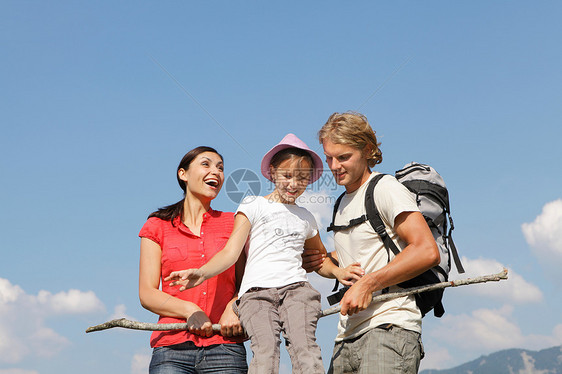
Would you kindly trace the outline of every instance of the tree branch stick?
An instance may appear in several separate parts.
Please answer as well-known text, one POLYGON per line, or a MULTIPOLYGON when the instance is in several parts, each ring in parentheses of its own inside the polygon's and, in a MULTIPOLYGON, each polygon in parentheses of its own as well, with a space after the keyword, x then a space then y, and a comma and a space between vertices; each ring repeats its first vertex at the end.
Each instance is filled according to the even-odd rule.
MULTIPOLYGON (((186 323, 168 323, 166 324, 150 323, 133 321, 123 318, 119 319, 116 319, 94 326, 89 327, 86 331, 87 333, 104 330, 116 327, 120 327, 124 328, 137 330, 156 331, 185 330, 189 329, 189 325, 186 323)), ((214 332, 220 332, 221 328, 221 324, 213 324, 212 328, 214 332)))
MULTIPOLYGON (((412 295, 418 293, 451 287, 456 287, 460 286, 494 281, 507 280, 508 278, 508 271, 505 267, 501 273, 494 274, 459 280, 456 280, 409 288, 401 291, 394 292, 373 296, 372 302, 377 302, 386 301, 395 298, 412 295)), ((336 305, 332 307, 324 310, 323 309, 321 317, 339 313, 341 309, 341 305, 336 305)))
MULTIPOLYGON (((504 280, 508 279, 508 270, 504 268, 502 272, 494 274, 477 277, 438 283, 429 285, 405 289, 401 291, 378 295, 374 296, 372 302, 379 302, 399 297, 411 295, 427 291, 451 287, 455 287, 473 284, 504 280)), ((188 323, 174 323, 162 324, 131 321, 124 318, 112 320, 98 325, 89 327, 86 331, 86 333, 105 330, 116 327, 120 327, 129 329, 153 331, 188 330, 188 323)), ((339 313, 341 308, 338 304, 330 308, 323 310, 321 317, 339 313)), ((220 332, 221 327, 220 324, 213 324, 212 328, 214 332, 220 332)))

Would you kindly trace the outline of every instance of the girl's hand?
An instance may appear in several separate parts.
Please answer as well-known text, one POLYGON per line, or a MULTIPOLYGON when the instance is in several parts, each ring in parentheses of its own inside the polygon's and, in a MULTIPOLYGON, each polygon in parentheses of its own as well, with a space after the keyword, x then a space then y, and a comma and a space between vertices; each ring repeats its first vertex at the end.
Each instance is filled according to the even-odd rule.
POLYGON ((186 269, 188 270, 175 271, 169 274, 163 281, 169 281, 174 280, 170 284, 170 286, 174 286, 181 285, 179 289, 181 291, 194 287, 202 283, 206 279, 202 273, 199 269, 186 269))
POLYGON ((339 270, 335 275, 340 283, 346 286, 351 286, 362 277, 365 273, 360 264, 356 262, 350 265, 345 268, 338 268, 339 270))

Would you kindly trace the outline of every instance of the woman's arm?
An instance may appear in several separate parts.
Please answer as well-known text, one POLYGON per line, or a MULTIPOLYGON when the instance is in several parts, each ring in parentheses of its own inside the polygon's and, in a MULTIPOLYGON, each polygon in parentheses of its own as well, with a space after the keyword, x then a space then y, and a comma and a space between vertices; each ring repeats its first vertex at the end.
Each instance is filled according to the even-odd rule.
POLYGON ((250 221, 243 213, 240 212, 235 215, 233 230, 224 248, 215 255, 209 262, 197 269, 190 269, 172 272, 164 281, 172 281, 171 286, 181 285, 180 291, 197 286, 206 280, 223 272, 233 265, 240 256, 249 234, 251 226, 250 221))
POLYGON ((315 271, 322 276, 328 278, 337 278, 339 282, 345 285, 350 285, 361 278, 363 276, 364 272, 359 263, 355 263, 345 268, 341 268, 333 262, 330 255, 328 255, 324 246, 318 233, 315 236, 305 241, 305 246, 304 244, 305 251, 315 249, 324 257, 324 259, 320 268, 315 271))
MULTIPOLYGON (((307 272, 318 271, 321 267, 326 257, 326 255, 319 250, 310 248, 305 248, 302 255, 302 266, 307 272)), ((333 258, 332 262, 337 265, 333 258)))
POLYGON ((189 331, 196 334, 204 336, 212 336, 212 325, 207 315, 196 304, 176 298, 164 292, 159 289, 161 273, 161 246, 149 239, 145 238, 141 238, 141 244, 139 274, 139 297, 141 305, 146 309, 158 315, 185 319, 189 325, 189 331))

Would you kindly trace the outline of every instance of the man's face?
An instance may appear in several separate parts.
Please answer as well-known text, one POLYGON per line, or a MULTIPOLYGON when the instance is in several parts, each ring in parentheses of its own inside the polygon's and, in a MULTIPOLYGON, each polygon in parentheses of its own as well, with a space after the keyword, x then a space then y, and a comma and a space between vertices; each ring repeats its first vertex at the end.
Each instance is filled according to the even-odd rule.
POLYGON ((370 172, 368 165, 368 161, 363 155, 363 151, 348 145, 335 143, 328 139, 324 139, 322 143, 327 164, 333 174, 337 184, 345 186, 347 193, 355 191, 368 179, 370 172))

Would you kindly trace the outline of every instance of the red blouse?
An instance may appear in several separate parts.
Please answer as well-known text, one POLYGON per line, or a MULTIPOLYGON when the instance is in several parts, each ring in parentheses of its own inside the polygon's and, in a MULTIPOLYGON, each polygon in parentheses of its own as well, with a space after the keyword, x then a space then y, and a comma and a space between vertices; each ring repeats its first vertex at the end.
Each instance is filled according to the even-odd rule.
MULTIPOLYGON (((190 229, 185 226, 178 217, 172 222, 153 217, 148 219, 139 233, 139 237, 147 238, 159 244, 162 250, 161 261, 161 281, 162 291, 180 299, 192 302, 199 306, 207 315, 213 324, 218 323, 228 303, 233 297, 236 291, 234 266, 219 275, 207 280, 197 287, 180 292, 179 286, 170 287, 168 282, 162 282, 172 271, 182 270, 190 268, 199 268, 224 247, 233 228, 234 213, 216 211, 211 209, 204 215, 199 237, 192 233, 190 229)), ((230 338, 215 334, 208 338, 193 334, 183 330, 174 331, 153 331, 150 342, 151 347, 166 346, 191 341, 197 346, 208 346, 216 344, 241 342, 245 339, 241 337, 230 338)), ((158 323, 185 323, 185 319, 160 316, 158 323)))

